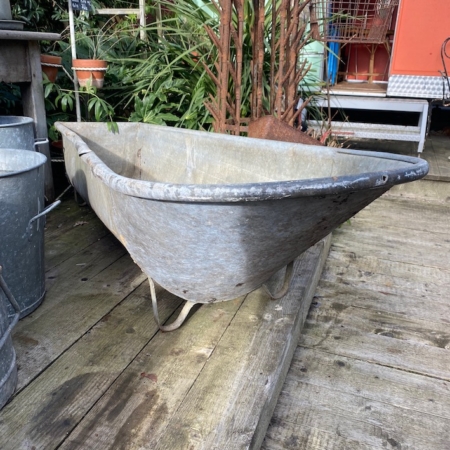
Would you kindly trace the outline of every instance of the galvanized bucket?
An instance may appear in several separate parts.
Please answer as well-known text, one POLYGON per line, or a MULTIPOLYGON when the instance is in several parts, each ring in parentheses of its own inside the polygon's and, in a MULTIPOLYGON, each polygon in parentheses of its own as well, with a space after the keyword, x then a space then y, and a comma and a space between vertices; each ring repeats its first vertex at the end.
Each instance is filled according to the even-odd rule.
MULTIPOLYGON (((3 267, 3 276, 12 293, 20 306, 20 318, 30 313, 42 302, 45 292, 44 267, 44 236, 45 214, 55 207, 59 201, 44 209, 44 164, 46 160, 45 156, 37 152, 8 149, 0 149, 0 228, 1 232, 0 261, 3 267)), ((10 318, 14 317, 14 310, 10 305, 8 309, 10 318)), ((6 303, 5 295, 0 291, 0 298, 6 303)))
POLYGON ((16 355, 12 343, 11 336, 11 332, 18 320, 20 308, 8 288, 2 276, 2 269, 0 265, 0 291, 2 291, 15 311, 15 315, 10 323, 7 307, 3 300, 0 298, 0 409, 4 406, 14 392, 17 384, 17 374, 16 355))
POLYGON ((1 0, 0 3, 0 20, 11 20, 12 18, 10 3, 10 1, 8 0, 1 0))
POLYGON ((48 139, 35 139, 34 130, 34 123, 32 118, 20 116, 0 116, 0 148, 18 149, 34 151, 37 145, 48 143, 48 139))

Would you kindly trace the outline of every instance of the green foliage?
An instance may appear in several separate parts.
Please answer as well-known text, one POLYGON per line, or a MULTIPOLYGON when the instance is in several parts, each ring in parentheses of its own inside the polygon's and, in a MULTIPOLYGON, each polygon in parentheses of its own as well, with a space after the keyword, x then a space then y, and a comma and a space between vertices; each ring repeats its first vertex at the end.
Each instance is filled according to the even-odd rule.
MULTIPOLYGON (((196 129, 211 130, 212 118, 205 106, 205 101, 211 96, 215 96, 216 87, 205 70, 205 65, 215 72, 214 66, 218 55, 205 30, 205 24, 217 31, 219 23, 218 13, 210 0, 155 0, 147 3, 148 25, 145 30, 147 41, 139 39, 139 28, 136 15, 107 17, 87 12, 75 12, 77 58, 101 57, 109 62, 103 89, 97 90, 91 86, 81 89, 82 116, 84 120, 107 121, 113 127, 117 121, 137 121, 196 129)), ((61 33, 62 40, 54 42, 41 42, 42 51, 62 56, 65 69, 70 75, 72 64, 68 25, 67 0, 18 0, 11 2, 14 18, 25 21, 27 29, 61 33)), ((75 97, 72 82, 62 70, 55 83, 44 80, 45 98, 48 121, 51 135, 55 131, 52 125, 57 120, 75 120, 75 97)), ((251 77, 252 57, 251 32, 255 15, 252 1, 246 1, 242 87, 242 117, 250 116, 251 77)), ((265 43, 265 57, 264 90, 266 94, 270 88, 270 43, 267 39, 265 43)), ((93 0, 94 6, 111 8, 130 7, 130 1, 108 0, 93 0)), ((2 96, 4 89, 0 85, 0 105, 14 106, 16 90, 2 96)), ((274 31, 270 29, 272 2, 267 2, 265 33, 268 39, 274 31)), ((232 94, 234 87, 230 80, 229 90, 232 94)), ((237 58, 234 49, 230 57, 237 58)), ((137 0, 132 5, 137 7, 137 0)))
POLYGON ((46 31, 57 32, 62 29, 60 24, 56 23, 52 18, 56 10, 62 11, 65 6, 62 2, 59 4, 52 0, 43 0, 39 1, 35 0, 19 0, 10 2, 13 19, 25 22, 26 28, 35 31, 46 31))
POLYGON ((198 129, 210 129, 212 119, 203 104, 208 95, 214 95, 215 86, 205 72, 203 63, 213 65, 216 55, 205 32, 204 24, 212 21, 210 9, 198 7, 193 0, 183 0, 175 3, 160 1, 159 5, 163 8, 164 14, 161 21, 149 25, 145 30, 149 40, 139 46, 137 55, 122 50, 122 57, 111 59, 111 64, 107 74, 111 83, 105 90, 108 101, 115 105, 116 112, 121 111, 119 115, 133 121, 139 121, 198 129))
POLYGON ((0 114, 4 115, 5 114, 17 115, 21 105, 21 96, 19 87, 16 85, 2 82, 0 85, 0 114))

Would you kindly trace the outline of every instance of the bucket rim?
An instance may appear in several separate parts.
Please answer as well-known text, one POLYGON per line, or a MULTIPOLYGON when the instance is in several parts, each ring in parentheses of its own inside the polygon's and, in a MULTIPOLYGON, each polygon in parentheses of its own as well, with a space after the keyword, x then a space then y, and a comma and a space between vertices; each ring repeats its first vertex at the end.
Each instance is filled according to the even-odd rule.
MULTIPOLYGON (((118 174, 109 168, 74 130, 69 127, 72 123, 56 122, 56 127, 61 133, 64 140, 71 142, 78 154, 94 177, 116 192, 133 197, 152 200, 175 202, 206 203, 218 203, 273 200, 291 198, 313 196, 334 195, 376 188, 387 190, 395 185, 420 179, 428 173, 428 164, 424 159, 392 153, 322 147, 317 147, 334 153, 390 160, 403 163, 401 167, 376 170, 368 169, 356 174, 333 177, 319 177, 308 179, 303 178, 290 180, 228 184, 177 184, 161 181, 151 181, 131 179, 118 174)), ((259 145, 265 140, 253 138, 223 135, 211 133, 210 137, 232 143, 237 140, 244 140, 250 144, 259 145)), ((171 128, 171 132, 193 135, 205 132, 175 128, 171 128)), ((283 142, 278 143, 282 145, 297 146, 313 151, 313 146, 283 142)), ((158 128, 168 132, 168 127, 145 124, 147 127, 158 128)), ((104 124, 94 123, 99 126, 104 124)))
POLYGON ((34 170, 44 165, 47 161, 47 157, 41 153, 29 150, 22 149, 0 148, 0 155, 3 153, 7 154, 10 153, 16 153, 20 152, 21 160, 26 160, 23 162, 29 162, 28 166, 21 169, 9 171, 5 173, 0 173, 0 179, 3 178, 11 177, 34 170), (32 159, 33 157, 34 161, 28 161, 32 159), (31 158, 30 155, 34 155, 31 158))
POLYGON ((32 118, 25 116, 0 116, 0 128, 4 128, 21 126, 31 124, 29 123, 33 124, 34 122, 32 118), (3 118, 4 119, 9 119, 12 121, 9 123, 2 123, 3 118))

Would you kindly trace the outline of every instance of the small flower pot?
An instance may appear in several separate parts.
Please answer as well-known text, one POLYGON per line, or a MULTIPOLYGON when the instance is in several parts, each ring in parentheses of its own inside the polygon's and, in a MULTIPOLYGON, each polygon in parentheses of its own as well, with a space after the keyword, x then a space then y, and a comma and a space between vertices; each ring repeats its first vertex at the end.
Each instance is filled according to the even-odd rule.
POLYGON ((74 58, 73 62, 73 68, 76 72, 78 82, 81 87, 85 87, 89 84, 94 87, 98 88, 102 88, 104 83, 104 75, 107 69, 107 62, 103 60, 75 59, 74 58))
POLYGON ((62 58, 58 56, 49 55, 41 54, 41 62, 42 72, 46 74, 48 79, 53 83, 56 81, 58 70, 62 63, 62 58))

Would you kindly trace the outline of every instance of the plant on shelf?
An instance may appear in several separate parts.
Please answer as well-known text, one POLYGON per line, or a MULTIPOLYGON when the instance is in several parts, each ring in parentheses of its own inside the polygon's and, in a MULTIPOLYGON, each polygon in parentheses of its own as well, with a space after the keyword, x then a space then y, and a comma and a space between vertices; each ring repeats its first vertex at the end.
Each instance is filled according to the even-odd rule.
POLYGON ((78 82, 81 87, 92 86, 96 88, 102 88, 104 83, 104 76, 108 66, 108 58, 111 54, 121 38, 121 33, 115 29, 117 23, 111 18, 106 23, 101 26, 92 26, 88 21, 79 20, 79 28, 76 33, 76 48, 77 58, 72 61, 73 67, 78 78, 78 82))
MULTIPOLYGON (((80 86, 83 87, 90 85, 97 88, 103 87, 104 77, 110 61, 116 59, 128 45, 132 48, 136 41, 138 32, 133 26, 133 20, 129 19, 125 20, 117 16, 113 16, 106 21, 97 16, 85 11, 81 11, 75 18, 75 48, 77 57, 71 61, 72 66, 75 70, 80 86)), ((69 44, 71 39, 70 31, 67 27, 62 34, 62 42, 67 44, 63 51, 71 54, 71 47, 69 44)))
POLYGON ((51 82, 55 82, 57 77, 59 67, 63 66, 62 65, 62 57, 58 55, 45 54, 41 54, 41 60, 42 72, 51 82))

